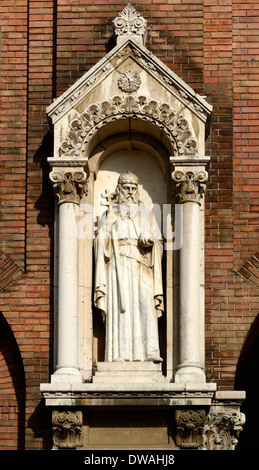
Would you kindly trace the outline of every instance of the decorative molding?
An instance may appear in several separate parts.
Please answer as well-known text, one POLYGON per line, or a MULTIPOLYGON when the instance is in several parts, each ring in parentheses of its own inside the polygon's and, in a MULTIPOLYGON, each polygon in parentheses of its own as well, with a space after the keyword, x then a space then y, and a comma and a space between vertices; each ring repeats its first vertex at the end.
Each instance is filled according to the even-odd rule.
POLYGON ((197 202, 199 203, 205 192, 206 188, 206 182, 208 178, 208 173, 204 170, 190 170, 176 169, 172 174, 172 178, 176 184, 177 194, 180 203, 187 202, 197 202))
POLYGON ((64 410, 60 411, 56 410, 53 410, 52 415, 53 439, 53 448, 57 450, 58 449, 75 449, 79 448, 83 446, 83 416, 82 411, 77 410, 77 411, 64 410))
POLYGON ((83 171, 60 171, 54 170, 49 174, 50 180, 53 185, 54 192, 58 197, 59 203, 68 202, 79 204, 81 198, 83 194, 87 194, 87 174, 83 171))
POLYGON ((207 416, 203 434, 203 450, 234 450, 237 444, 240 433, 243 429, 245 422, 245 415, 240 412, 229 412, 222 414, 218 413, 210 412, 207 416))
POLYGON ((141 79, 139 73, 136 72, 136 73, 129 71, 128 72, 122 73, 119 78, 118 81, 118 87, 124 92, 132 93, 138 90, 141 84, 141 79))
POLYGON ((196 157, 198 150, 198 144, 193 131, 187 119, 186 119, 167 103, 163 103, 153 100, 149 100, 144 96, 129 96, 115 96, 111 99, 90 105, 87 110, 77 117, 71 122, 65 139, 61 144, 59 151, 59 157, 80 157, 84 151, 86 145, 95 132, 107 123, 121 119, 138 118, 153 123, 164 131, 171 141, 175 150, 175 155, 186 155, 192 157, 196 157))
POLYGON ((161 392, 139 391, 141 392, 133 391, 114 391, 96 390, 92 392, 44 392, 45 398, 57 399, 61 398, 64 399, 68 398, 79 399, 96 399, 96 401, 101 400, 112 398, 116 399, 118 398, 135 399, 139 398, 156 399, 161 399, 161 398, 170 400, 176 398, 179 400, 181 398, 185 400, 200 400, 207 399, 211 400, 214 396, 214 392, 194 392, 183 392, 178 391, 172 392, 159 391, 161 392))
POLYGON ((194 409, 185 409, 181 410, 175 410, 176 434, 175 439, 176 445, 183 449, 191 449, 195 450, 201 447, 203 439, 203 432, 206 414, 204 409, 200 410, 194 409))
POLYGON ((147 22, 133 6, 129 2, 126 7, 119 14, 113 21, 114 33, 117 39, 123 38, 128 35, 135 36, 141 39, 143 43, 145 42, 147 29, 147 22))

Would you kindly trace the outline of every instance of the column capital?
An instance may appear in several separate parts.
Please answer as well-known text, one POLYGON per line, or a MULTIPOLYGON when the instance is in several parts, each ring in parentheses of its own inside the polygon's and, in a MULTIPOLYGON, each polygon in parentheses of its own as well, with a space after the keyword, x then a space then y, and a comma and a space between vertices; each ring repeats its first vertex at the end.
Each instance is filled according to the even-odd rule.
POLYGON ((189 202, 195 202, 199 203, 203 196, 205 192, 206 188, 206 184, 205 184, 208 179, 208 174, 205 169, 190 167, 180 168, 174 170, 171 176, 173 180, 176 184, 176 192, 180 203, 189 202))
POLYGON ((70 158, 51 157, 47 159, 51 169, 49 178, 53 186, 54 193, 58 198, 59 205, 60 204, 65 202, 79 204, 83 195, 88 193, 88 186, 87 184, 89 176, 88 158, 70 158))
POLYGON ((207 417, 206 420, 203 433, 203 450, 234 450, 237 444, 240 433, 243 429, 245 422, 245 414, 238 411, 227 411, 229 412, 222 413, 210 412, 207 417))
POLYGON ((82 196, 88 192, 87 181, 87 176, 86 172, 82 169, 66 168, 54 168, 51 172, 49 176, 51 182, 52 182, 55 195, 57 195, 60 204, 66 202, 71 202, 79 205, 82 196))
POLYGON ((202 156, 195 158, 191 158, 188 156, 180 156, 182 157, 170 156, 171 175, 172 179, 176 185, 176 194, 178 197, 180 203, 189 202, 195 202, 200 204, 200 202, 206 190, 206 182, 208 179, 208 172, 206 171, 210 161, 210 156, 202 156))

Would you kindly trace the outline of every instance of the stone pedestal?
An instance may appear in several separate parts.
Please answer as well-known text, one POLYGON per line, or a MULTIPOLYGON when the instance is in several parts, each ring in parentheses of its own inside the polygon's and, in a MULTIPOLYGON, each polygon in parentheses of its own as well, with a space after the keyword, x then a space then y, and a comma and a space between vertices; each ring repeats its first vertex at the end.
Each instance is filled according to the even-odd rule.
POLYGON ((217 392, 215 384, 170 384, 165 382, 161 384, 156 383, 142 384, 117 383, 106 384, 99 383, 85 384, 41 384, 41 390, 45 399, 46 406, 52 410, 53 435, 53 449, 102 449, 126 449, 197 450, 233 450, 237 444, 239 435, 243 428, 245 417, 240 411, 240 407, 244 400, 245 396, 244 392, 237 391, 225 392, 217 392))
POLYGON ((99 362, 97 365, 97 369, 93 378, 93 383, 96 384, 112 384, 110 383, 119 384, 124 383, 133 384, 137 384, 159 383, 163 383, 165 378, 162 374, 162 370, 161 363, 156 364, 152 362, 99 362))

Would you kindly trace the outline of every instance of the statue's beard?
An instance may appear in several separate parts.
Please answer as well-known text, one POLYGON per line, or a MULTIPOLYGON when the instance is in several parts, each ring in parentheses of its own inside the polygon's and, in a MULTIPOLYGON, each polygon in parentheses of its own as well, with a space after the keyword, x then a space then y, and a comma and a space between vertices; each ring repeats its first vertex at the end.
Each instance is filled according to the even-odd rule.
POLYGON ((121 204, 127 204, 125 205, 132 204, 138 204, 139 202, 139 198, 138 193, 134 195, 135 194, 128 194, 125 192, 121 190, 118 195, 118 203, 121 204))

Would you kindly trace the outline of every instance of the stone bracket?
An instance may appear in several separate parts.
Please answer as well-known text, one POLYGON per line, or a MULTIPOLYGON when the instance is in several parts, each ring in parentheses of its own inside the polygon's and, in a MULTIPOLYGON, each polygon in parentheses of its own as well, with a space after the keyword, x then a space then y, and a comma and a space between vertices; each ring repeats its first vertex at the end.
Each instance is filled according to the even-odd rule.
POLYGON ((82 447, 83 443, 82 434, 83 436, 83 414, 81 410, 61 409, 63 410, 53 410, 52 413, 53 440, 53 449, 57 450, 61 450, 68 449, 75 450, 82 447))
POLYGON ((175 420, 176 428, 175 439, 176 445, 182 449, 194 450, 198 449, 202 446, 203 440, 203 435, 205 423, 206 415, 206 409, 186 408, 181 409, 175 409, 175 420))
POLYGON ((234 450, 238 442, 238 439, 245 423, 245 414, 226 407, 225 412, 213 412, 213 406, 209 409, 189 408, 175 409, 175 424, 176 428, 175 437, 175 442, 180 449, 197 450, 234 450))
POLYGON ((243 413, 236 411, 227 411, 227 409, 225 413, 217 413, 212 411, 207 415, 203 430, 203 450, 234 450, 237 444, 240 433, 243 429, 245 422, 245 416, 243 413))

